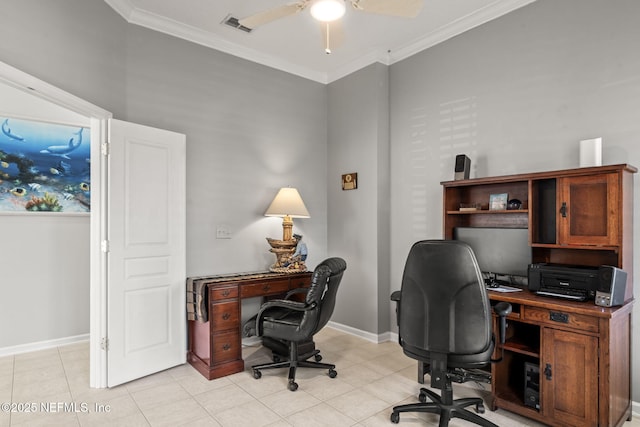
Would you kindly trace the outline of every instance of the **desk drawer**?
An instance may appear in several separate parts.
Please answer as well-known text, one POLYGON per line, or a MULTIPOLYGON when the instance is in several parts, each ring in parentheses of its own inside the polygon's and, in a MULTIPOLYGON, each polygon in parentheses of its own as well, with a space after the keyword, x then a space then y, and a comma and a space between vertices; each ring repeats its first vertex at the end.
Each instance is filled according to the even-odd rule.
POLYGON ((289 289, 289 279, 276 280, 244 285, 241 286, 241 298, 247 298, 257 296, 264 296, 282 294, 286 293, 289 289))
MULTIPOLYGON (((239 305, 238 301, 230 301, 232 302, 216 303, 210 304, 210 313, 209 320, 212 322, 211 331, 219 331, 233 328, 237 329, 239 324, 239 305)), ((237 330, 235 333, 238 334, 237 330)))
POLYGON ((292 278, 291 281, 291 289, 300 288, 305 288, 310 286, 311 282, 311 276, 307 276, 309 277, 296 278, 292 278))
POLYGON ((238 298, 238 286, 226 286, 224 287, 211 287, 209 297, 210 295, 210 301, 215 301, 220 300, 238 298))
POLYGON ((524 313, 524 320, 532 321, 548 325, 557 326, 565 326, 586 331, 594 332, 598 332, 599 328, 599 323, 598 318, 556 310, 552 310, 536 307, 532 307, 526 306, 524 313))
POLYGON ((215 364, 237 359, 241 359, 241 341, 237 331, 227 332, 229 333, 214 334, 212 337, 212 358, 211 363, 215 364))

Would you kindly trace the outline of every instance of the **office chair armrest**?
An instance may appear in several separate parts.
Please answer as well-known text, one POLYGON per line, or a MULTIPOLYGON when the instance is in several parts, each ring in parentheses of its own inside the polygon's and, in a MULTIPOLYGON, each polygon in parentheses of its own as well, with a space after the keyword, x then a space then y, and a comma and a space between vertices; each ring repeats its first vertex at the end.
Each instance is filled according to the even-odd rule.
POLYGON ((289 300, 291 296, 293 296, 299 294, 307 294, 309 290, 309 288, 296 288, 294 289, 293 289, 288 292, 287 293, 284 298, 285 300, 289 300))
POLYGON ((315 308, 316 304, 307 304, 304 302, 294 301, 292 300, 276 299, 265 302, 261 307, 258 313, 258 318, 262 317, 262 314, 266 311, 272 308, 284 308, 297 311, 307 311, 313 308, 315 308))
MULTIPOLYGON (((400 324, 400 317, 401 295, 401 291, 399 290, 393 292, 390 297, 391 301, 397 302, 396 307, 396 323, 398 327, 400 324)), ((400 336, 398 334, 398 340, 401 345, 401 343, 400 336)))
POLYGON ((492 307, 495 313, 499 318, 500 329, 500 333, 499 340, 501 344, 504 344, 506 340, 506 316, 512 312, 512 307, 510 303, 506 302, 499 302, 492 307))
POLYGON ((308 311, 313 309, 317 307, 316 303, 311 304, 307 304, 303 302, 294 301, 290 300, 277 299, 265 302, 261 307, 256 317, 256 336, 262 336, 262 320, 268 313, 270 309, 277 308, 284 308, 289 310, 298 311, 308 311))

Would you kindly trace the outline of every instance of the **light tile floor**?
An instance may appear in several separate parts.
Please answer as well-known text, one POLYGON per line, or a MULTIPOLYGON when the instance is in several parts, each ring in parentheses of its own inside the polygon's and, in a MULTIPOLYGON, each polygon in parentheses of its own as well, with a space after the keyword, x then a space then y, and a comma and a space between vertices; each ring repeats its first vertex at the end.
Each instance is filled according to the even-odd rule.
MULTIPOLYGON (((0 426, 100 426, 105 425, 128 426, 272 426, 351 426, 368 427, 393 425, 388 419, 395 404, 416 402, 420 386, 416 380, 417 371, 416 362, 405 356, 396 342, 377 344, 326 327, 316 338, 317 346, 321 349, 324 360, 337 365, 338 376, 331 380, 324 370, 302 369, 297 373, 298 391, 292 392, 287 389, 286 370, 267 370, 259 381, 253 378, 250 365, 271 360, 268 352, 260 346, 246 347, 243 352, 246 368, 243 372, 209 382, 188 364, 176 367, 111 389, 89 389, 88 343, 82 343, 36 352, 0 358, 0 403, 11 403, 15 412, 7 411, 5 405, 0 412, 0 426)), ((487 410, 484 416, 501 427, 541 425, 503 410, 494 412, 487 410)), ((438 425, 436 417, 429 414, 401 414, 399 426, 438 425)), ((470 395, 488 396, 488 385, 466 383, 453 385, 457 396, 470 395)), ((451 427, 470 426, 466 421, 453 420, 451 427)), ((634 419, 627 427, 640 427, 640 421, 634 419)))

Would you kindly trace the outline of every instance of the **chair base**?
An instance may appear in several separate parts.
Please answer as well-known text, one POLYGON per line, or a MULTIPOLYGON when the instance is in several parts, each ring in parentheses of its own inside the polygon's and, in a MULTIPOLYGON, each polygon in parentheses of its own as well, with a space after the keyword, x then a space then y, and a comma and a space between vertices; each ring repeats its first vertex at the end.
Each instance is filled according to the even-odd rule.
MULTIPOLYGON (((288 389, 291 391, 297 391, 298 385, 295 381, 295 375, 298 367, 322 369, 327 369, 329 377, 334 378, 338 375, 334 364, 321 363, 317 360, 316 362, 302 359, 298 356, 298 344, 292 342, 290 345, 290 352, 288 360, 280 361, 276 361, 269 363, 260 364, 252 366, 254 378, 259 379, 262 375, 261 370, 268 369, 285 368, 289 368, 288 379, 288 389)), ((311 356, 322 358, 319 355, 319 350, 315 350, 311 353, 305 355, 305 358, 310 358, 311 356)))
POLYGON ((445 390, 442 397, 432 391, 421 387, 419 397, 420 403, 403 405, 394 407, 390 419, 394 423, 398 423, 400 419, 400 412, 415 412, 434 413, 440 415, 439 427, 447 427, 451 418, 460 418, 481 426, 488 427, 498 427, 497 425, 464 408, 475 404, 477 413, 484 413, 485 409, 481 398, 465 398, 454 400, 452 398, 452 389, 445 390), (433 401, 429 403, 425 402, 428 396, 433 401))

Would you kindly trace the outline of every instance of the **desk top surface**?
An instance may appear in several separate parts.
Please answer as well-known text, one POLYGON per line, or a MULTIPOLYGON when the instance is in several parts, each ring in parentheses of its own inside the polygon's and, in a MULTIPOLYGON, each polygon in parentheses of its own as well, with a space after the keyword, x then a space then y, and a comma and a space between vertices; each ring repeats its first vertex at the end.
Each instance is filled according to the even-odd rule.
POLYGON ((214 283, 235 281, 242 280, 249 280, 270 279, 279 278, 296 277, 302 275, 309 275, 313 273, 310 271, 286 273, 266 271, 257 271, 253 272, 233 273, 190 277, 186 279, 189 281, 204 281, 208 283, 214 283))
POLYGON ((610 318, 618 314, 631 310, 634 300, 627 301, 622 306, 614 307, 606 307, 598 306, 592 301, 586 301, 582 302, 550 297, 541 296, 527 290, 506 293, 494 292, 488 289, 488 295, 491 300, 508 302, 514 304, 522 304, 532 306, 541 307, 553 310, 566 311, 598 317, 610 318))

